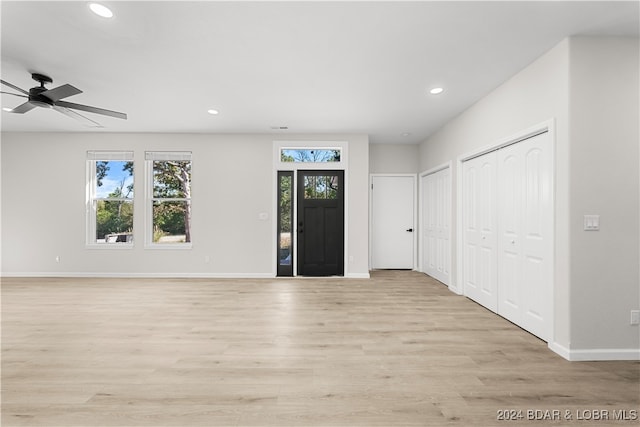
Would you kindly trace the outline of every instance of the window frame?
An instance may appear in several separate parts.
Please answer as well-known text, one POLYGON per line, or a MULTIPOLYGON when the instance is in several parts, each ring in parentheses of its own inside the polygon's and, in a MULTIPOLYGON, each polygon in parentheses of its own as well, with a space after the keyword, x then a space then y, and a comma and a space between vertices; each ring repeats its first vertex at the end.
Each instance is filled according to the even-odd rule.
POLYGON ((133 182, 135 187, 136 173, 134 156, 134 152, 129 150, 123 151, 95 150, 88 150, 86 158, 86 244, 87 249, 114 250, 133 249, 136 240, 135 227, 135 196, 136 192, 134 189, 134 197, 124 198, 97 197, 97 162, 106 161, 132 162, 134 166, 133 182), (97 231, 97 209, 98 201, 122 201, 132 203, 132 216, 133 214, 132 232, 133 238, 131 242, 116 242, 112 243, 102 242, 98 242, 96 237, 97 231))
MULTIPOLYGON (((188 202, 191 206, 191 212, 193 212, 193 198, 167 198, 154 196, 154 161, 190 161, 192 170, 193 170, 193 157, 191 151, 145 151, 145 228, 145 249, 172 250, 188 250, 192 249, 192 241, 187 242, 158 243, 153 241, 154 232, 153 211, 154 202, 160 201, 169 202, 188 202)), ((192 226, 189 231, 193 231, 192 226)))
POLYGON ((317 169, 325 169, 346 170, 348 163, 348 141, 304 141, 290 140, 286 141, 280 140, 273 140, 273 148, 274 170, 291 170, 306 169, 310 170, 317 169), (282 150, 335 150, 340 151, 340 160, 331 162, 288 162, 281 159, 282 150))

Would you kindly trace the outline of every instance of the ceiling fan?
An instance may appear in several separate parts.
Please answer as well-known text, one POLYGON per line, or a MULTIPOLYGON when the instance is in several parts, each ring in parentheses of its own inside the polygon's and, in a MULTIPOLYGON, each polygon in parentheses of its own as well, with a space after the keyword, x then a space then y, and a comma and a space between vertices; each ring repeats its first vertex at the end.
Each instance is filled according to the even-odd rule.
POLYGON ((99 123, 72 110, 79 110, 127 120, 127 115, 123 113, 90 106, 67 102, 60 100, 70 96, 82 93, 82 91, 69 84, 65 84, 61 86, 51 89, 45 88, 45 84, 54 82, 51 78, 45 75, 37 73, 30 74, 34 80, 40 83, 40 86, 34 87, 27 91, 3 80, 0 80, 2 84, 20 92, 20 94, 9 92, 0 92, 1 93, 20 97, 27 98, 26 102, 10 110, 11 113, 23 114, 37 107, 51 108, 75 119, 90 127, 103 127, 99 123))

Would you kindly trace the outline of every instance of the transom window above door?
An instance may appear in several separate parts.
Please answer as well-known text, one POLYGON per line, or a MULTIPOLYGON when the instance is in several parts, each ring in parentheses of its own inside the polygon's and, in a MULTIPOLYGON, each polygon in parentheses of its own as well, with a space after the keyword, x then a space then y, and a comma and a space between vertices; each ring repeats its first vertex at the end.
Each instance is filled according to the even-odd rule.
POLYGON ((342 149, 338 148, 325 149, 323 148, 282 148, 280 151, 280 159, 282 162, 305 163, 324 163, 341 162, 342 149))
POLYGON ((299 169, 312 170, 346 170, 348 163, 348 141, 298 141, 290 140, 284 141, 280 141, 273 141, 273 154, 274 170, 291 170, 295 171, 299 169))

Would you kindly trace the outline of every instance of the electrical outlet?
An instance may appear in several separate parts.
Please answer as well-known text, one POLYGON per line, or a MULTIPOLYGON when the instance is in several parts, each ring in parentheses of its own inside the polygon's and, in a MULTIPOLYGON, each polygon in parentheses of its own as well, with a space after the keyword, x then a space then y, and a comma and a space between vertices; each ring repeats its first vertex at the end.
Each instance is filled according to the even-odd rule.
POLYGON ((60 261, 60 257, 58 254, 55 258, 56 263, 59 263, 60 261))
POLYGON ((207 254, 204 258, 204 262, 207 263, 211 262, 210 261, 210 256, 208 255, 207 254))
POLYGON ((639 325, 640 323, 640 310, 631 310, 630 320, 630 324, 633 325, 639 325))

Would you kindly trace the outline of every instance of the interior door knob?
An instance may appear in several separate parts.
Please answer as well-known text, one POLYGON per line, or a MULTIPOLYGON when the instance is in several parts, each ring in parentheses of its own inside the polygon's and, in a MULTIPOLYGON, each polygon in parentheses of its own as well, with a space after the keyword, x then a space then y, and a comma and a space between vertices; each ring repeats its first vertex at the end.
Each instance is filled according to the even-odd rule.
POLYGON ((413 232, 413 228, 410 228, 405 231, 409 232, 413 232))

